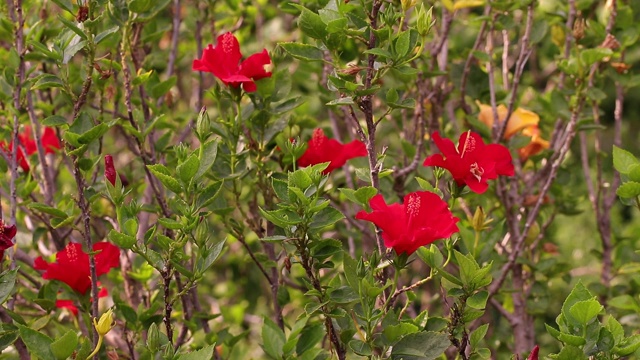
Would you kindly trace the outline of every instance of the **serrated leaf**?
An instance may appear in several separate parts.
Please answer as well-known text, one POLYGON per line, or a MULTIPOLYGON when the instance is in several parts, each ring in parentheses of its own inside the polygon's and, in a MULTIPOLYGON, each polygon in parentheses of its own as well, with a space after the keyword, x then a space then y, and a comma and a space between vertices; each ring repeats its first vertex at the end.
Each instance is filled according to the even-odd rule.
POLYGON ((352 339, 354 340, 349 341, 348 345, 351 350, 356 354, 360 356, 371 356, 372 354, 372 350, 370 345, 362 341, 357 339, 352 339))
POLYGON ((209 360, 213 358, 213 353, 215 349, 215 344, 213 344, 201 349, 185 354, 180 355, 177 360, 209 360))
POLYGON ((27 208, 35 210, 51 215, 55 217, 66 219, 69 215, 63 211, 47 205, 40 203, 31 203, 27 205, 27 208))
POLYGON ((640 182, 629 181, 629 182, 624 183, 617 189, 616 194, 621 197, 624 198, 634 198, 638 196, 640 196, 640 182))
POLYGON ((121 28, 117 25, 101 32, 95 37, 94 41, 96 45, 98 44, 109 36, 117 32, 117 31, 121 28))
POLYGON ((489 327, 489 324, 483 324, 473 331, 470 336, 470 341, 472 348, 476 348, 479 344, 482 339, 484 339, 489 327))
POLYGON ((208 141, 200 146, 199 159, 199 166, 198 170, 194 176, 195 180, 199 179, 201 177, 209 171, 215 162, 217 155, 218 145, 219 143, 217 139, 215 140, 208 141))
POLYGON ((599 313, 603 310, 603 306, 595 299, 589 299, 591 300, 580 301, 574 304, 569 310, 569 311, 573 318, 583 325, 587 325, 594 320, 599 313))
POLYGON ((83 133, 80 137, 77 138, 78 143, 83 144, 89 144, 99 138, 103 135, 109 130, 109 126, 105 123, 100 123, 100 124, 83 133))
POLYGON ((171 88, 177 83, 177 78, 174 74, 174 76, 172 76, 168 79, 154 86, 151 90, 151 95, 155 98, 157 99, 163 96, 168 93, 171 88))
POLYGON ((286 42, 277 44, 284 49, 289 55, 297 59, 307 61, 322 61, 324 57, 323 51, 315 46, 301 43, 286 42))
POLYGON ((4 303, 8 298, 11 294, 15 286, 16 278, 18 269, 6 271, 0 275, 0 305, 4 303))
POLYGON ((605 59, 605 58, 610 57, 613 53, 611 49, 606 48, 602 48, 597 48, 583 50, 580 54, 580 59, 585 66, 589 67, 594 64, 605 59))
POLYGON ((283 348, 286 339, 284 333, 273 321, 266 317, 265 316, 262 331, 262 347, 267 355, 274 359, 281 359, 284 353, 283 348))
POLYGON ((59 115, 51 115, 46 118, 42 121, 42 125, 52 127, 54 127, 62 125, 67 124, 67 119, 59 115))
POLYGON ((198 171, 200 166, 200 161, 196 155, 197 154, 191 154, 184 162, 179 164, 176 169, 176 172, 180 178, 185 184, 189 184, 194 177, 198 171))
POLYGON ((393 348, 391 354, 391 358, 395 360, 433 360, 440 356, 451 344, 451 343, 447 335, 441 333, 431 332, 422 332, 418 333, 410 334, 401 339, 393 348))
POLYGON ((173 176, 169 175, 168 169, 164 166, 160 164, 156 164, 154 165, 149 165, 147 166, 154 176, 160 180, 163 185, 167 188, 175 193, 179 193, 182 192, 182 188, 179 182, 173 176))
POLYGON ((54 342, 51 338, 44 334, 23 325, 17 324, 17 326, 19 329, 20 336, 32 356, 36 356, 42 360, 57 360, 51 350, 50 345, 54 342))
POLYGON ((626 150, 620 148, 614 145, 613 148, 613 165, 616 170, 620 173, 625 175, 629 173, 633 167, 640 164, 640 162, 633 154, 626 150))
POLYGON ((36 82, 31 88, 31 90, 38 90, 52 88, 60 88, 64 87, 64 84, 60 78, 55 75, 50 74, 46 74, 39 78, 36 82))
POLYGON ((53 354, 58 360, 63 360, 68 358, 75 350, 78 344, 78 336, 74 330, 68 330, 63 336, 59 337, 51 343, 50 347, 53 354))
POLYGON ((326 28, 327 26, 323 21, 319 15, 306 8, 303 6, 296 4, 289 4, 292 6, 300 10, 301 13, 298 19, 298 24, 301 31, 312 38, 322 40, 326 39, 328 32, 326 28))

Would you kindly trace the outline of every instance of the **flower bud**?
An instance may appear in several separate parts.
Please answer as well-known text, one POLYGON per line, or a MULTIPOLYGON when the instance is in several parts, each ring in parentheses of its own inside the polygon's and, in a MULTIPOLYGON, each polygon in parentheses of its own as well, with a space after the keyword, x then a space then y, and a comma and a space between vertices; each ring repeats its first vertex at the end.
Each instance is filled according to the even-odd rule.
POLYGON ((401 0, 401 3, 402 9, 405 13, 407 11, 417 3, 417 0, 401 0))
POLYGON ((586 24, 585 20, 581 18, 576 20, 573 25, 573 29, 572 34, 576 41, 580 40, 584 37, 586 24))
POLYGON ((419 34, 423 37, 427 36, 435 22, 433 19, 432 13, 433 7, 432 7, 426 12, 422 4, 418 12, 418 17, 416 26, 419 34))
POLYGON ((208 115, 206 111, 206 107, 203 106, 200 112, 196 122, 196 128, 197 134, 201 137, 205 138, 209 135, 210 129, 210 120, 208 115))
POLYGON ((105 178, 114 186, 116 185, 116 178, 117 174, 114 166, 113 159, 111 155, 105 155, 104 159, 105 163, 105 167, 104 174, 105 178))
POLYGON ((486 215, 482 207, 478 206, 474 214, 472 221, 472 225, 473 227, 476 232, 481 232, 484 228, 486 215))
POLYGON ((114 318, 113 309, 110 309, 103 313, 99 320, 94 319, 94 325, 96 330, 100 336, 104 336, 113 328, 114 324, 114 318))
POLYGON ((156 353, 159 347, 160 343, 159 332, 156 323, 152 323, 148 330, 146 343, 147 347, 152 354, 156 353))

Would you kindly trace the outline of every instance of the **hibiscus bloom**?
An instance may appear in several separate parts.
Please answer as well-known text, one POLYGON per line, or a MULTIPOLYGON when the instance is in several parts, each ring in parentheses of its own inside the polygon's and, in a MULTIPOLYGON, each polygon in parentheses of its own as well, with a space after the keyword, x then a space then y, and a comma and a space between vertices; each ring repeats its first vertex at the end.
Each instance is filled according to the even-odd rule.
POLYGON ((342 144, 334 139, 329 139, 324 133, 322 129, 315 129, 313 133, 312 139, 309 140, 306 152, 298 159, 297 164, 302 167, 304 167, 326 162, 330 162, 329 166, 322 173, 327 174, 338 168, 342 167, 349 159, 366 156, 367 152, 365 145, 360 140, 355 140, 347 144, 342 144))
MULTIPOLYGON (((85 294, 91 286, 89 256, 82 250, 82 246, 77 243, 69 243, 63 250, 56 253, 56 262, 52 263, 47 263, 42 257, 38 257, 35 261, 34 268, 38 270, 44 270, 43 277, 45 279, 62 281, 74 290, 80 294, 85 294)), ((107 242, 98 242, 93 245, 93 251, 98 252, 95 256, 96 272, 98 276, 108 273, 110 269, 118 267, 120 251, 117 247, 107 242)))
POLYGON ((486 191, 488 187, 487 180, 495 179, 500 175, 513 176, 514 172, 511 154, 507 148, 499 144, 485 144, 479 134, 470 131, 464 133, 460 136, 457 148, 450 139, 442 139, 437 131, 433 135, 434 141, 442 153, 429 156, 424 162, 423 166, 437 166, 447 169, 452 175, 458 186, 467 185, 473 192, 482 193, 486 191))
POLYGON ((370 221, 379 227, 382 231, 382 236, 386 247, 394 249, 397 254, 405 253, 409 255, 416 251, 419 247, 430 244, 436 240, 450 237, 454 233, 459 231, 456 223, 460 220, 453 216, 446 203, 435 193, 420 191, 405 195, 404 204, 397 204, 387 205, 383 197, 379 194, 373 197, 369 202, 372 212, 361 211, 357 213, 356 219, 370 221))
MULTIPOLYGON (((521 134, 532 138, 530 143, 523 148, 519 149, 519 154, 522 161, 529 157, 539 153, 545 149, 549 149, 549 142, 543 139, 540 135, 538 124, 540 120, 539 116, 533 112, 522 108, 518 108, 511 113, 503 138, 507 140, 517 133, 521 131, 521 134)), ((490 128, 493 126, 494 119, 491 106, 479 103, 480 112, 477 118, 490 128)), ((500 123, 502 123, 506 117, 508 110, 504 105, 498 105, 497 110, 500 123)))
POLYGON ((4 251, 9 248, 11 248, 14 244, 13 240, 17 233, 17 229, 15 224, 10 226, 6 225, 0 218, 0 262, 4 256, 4 251))
POLYGON ((266 71, 265 66, 271 64, 271 59, 265 48, 259 53, 254 54, 241 62, 242 56, 237 38, 232 34, 228 32, 217 37, 217 47, 210 44, 204 50, 201 59, 197 59, 193 61, 192 70, 197 71, 211 72, 226 85, 236 88, 240 86, 247 92, 254 92, 257 88, 254 81, 271 76, 271 72, 266 71))
MULTIPOLYGON (((27 125, 18 136, 20 140, 21 147, 18 148, 17 159, 19 165, 26 173, 31 169, 26 158, 27 156, 31 156, 37 152, 37 145, 32 136, 32 132, 31 127, 27 125), (22 149, 23 147, 26 152, 26 156, 25 155, 22 149)), ((41 138, 41 142, 44 148, 45 154, 55 153, 61 146, 60 142, 53 128, 45 127, 41 138)), ((10 142, 8 146, 3 140, 0 144, 0 148, 4 150, 10 158, 13 149, 13 142, 10 142)))

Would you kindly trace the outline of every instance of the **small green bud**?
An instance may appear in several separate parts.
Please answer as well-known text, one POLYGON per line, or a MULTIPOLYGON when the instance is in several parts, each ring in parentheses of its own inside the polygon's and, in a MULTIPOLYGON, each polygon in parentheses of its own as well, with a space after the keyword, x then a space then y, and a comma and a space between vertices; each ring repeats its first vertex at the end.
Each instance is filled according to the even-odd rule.
POLYGON ((198 136, 202 139, 206 139, 210 133, 210 120, 208 115, 206 111, 206 107, 203 106, 198 116, 196 123, 196 131, 198 136))
POLYGON ((158 350, 160 343, 159 335, 159 331, 157 326, 156 323, 152 323, 148 330, 147 337, 147 341, 146 343, 147 347, 152 354, 155 354, 158 350))
POLYGON ((433 20, 433 6, 427 11, 425 11, 423 3, 418 11, 417 28, 418 32, 422 37, 426 37, 435 23, 435 20, 433 20))

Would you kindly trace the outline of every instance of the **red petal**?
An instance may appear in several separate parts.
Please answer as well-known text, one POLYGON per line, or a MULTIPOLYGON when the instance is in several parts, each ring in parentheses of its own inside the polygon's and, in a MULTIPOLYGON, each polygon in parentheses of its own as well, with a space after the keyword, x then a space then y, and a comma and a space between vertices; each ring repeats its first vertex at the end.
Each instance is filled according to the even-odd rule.
POLYGON ((49 266, 49 263, 44 260, 41 256, 38 256, 34 261, 34 269, 39 270, 45 271, 48 270, 49 266))
POLYGON ((104 159, 105 165, 105 167, 104 174, 108 181, 114 186, 116 185, 116 174, 117 174, 113 163, 113 159, 111 155, 105 155, 104 159))
POLYGON ((108 273, 110 269, 120 267, 120 249, 114 245, 110 243, 106 242, 99 242, 94 244, 93 249, 95 251, 101 251, 95 255, 96 268, 97 276, 108 273))
POLYGON ((434 132, 432 136, 435 143, 438 148, 444 156, 444 157, 448 157, 457 154, 457 152, 455 146, 452 141, 447 138, 442 138, 439 133, 440 132, 434 132))
POLYGON ((540 346, 536 345, 528 357, 527 360, 538 360, 539 356, 538 355, 539 351, 539 347, 540 346))
POLYGON ((271 72, 267 72, 265 69, 265 66, 271 64, 271 60, 269 55, 265 48, 263 51, 252 55, 242 62, 240 66, 240 74, 244 75, 254 80, 258 80, 267 77, 271 77, 271 72))
POLYGON ((55 153, 55 150, 61 148, 60 142, 56 134, 54 129, 49 127, 45 127, 42 137, 42 143, 44 147, 46 153, 55 153))
POLYGON ((233 34, 228 33, 218 36, 216 48, 210 44, 203 51, 202 58, 193 61, 192 69, 195 71, 204 71, 212 73, 226 84, 228 84, 227 78, 233 75, 237 75, 239 71, 239 62, 242 56, 240 52, 238 41, 233 34))
POLYGON ((505 146, 498 144, 491 144, 486 147, 484 152, 486 157, 492 159, 495 163, 495 170, 497 175, 512 176, 515 174, 511 153, 505 146))

